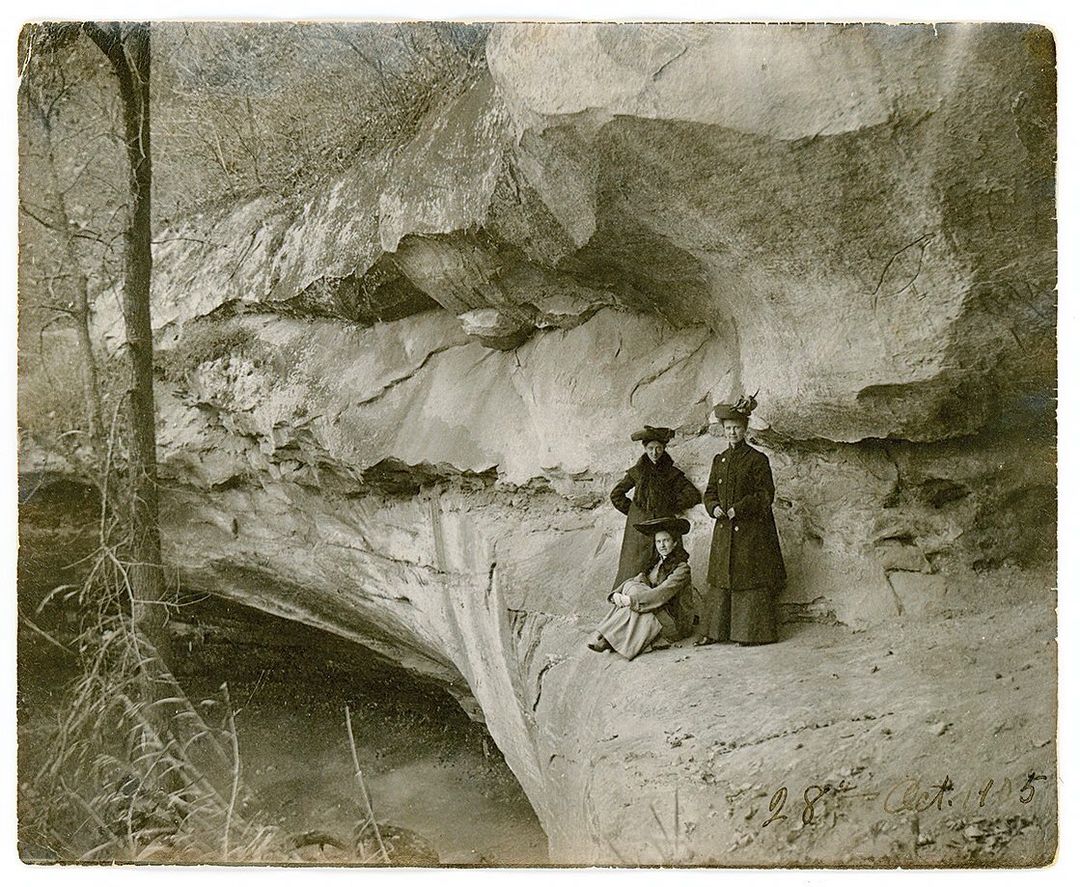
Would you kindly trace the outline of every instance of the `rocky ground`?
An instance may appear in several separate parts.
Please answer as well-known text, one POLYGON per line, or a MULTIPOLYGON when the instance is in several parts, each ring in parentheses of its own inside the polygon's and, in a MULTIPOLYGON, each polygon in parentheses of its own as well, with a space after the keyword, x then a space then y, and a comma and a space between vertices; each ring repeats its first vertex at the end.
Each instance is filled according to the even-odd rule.
POLYGON ((681 643, 630 662, 585 650, 553 671, 546 690, 567 707, 576 706, 584 725, 556 762, 569 774, 587 770, 586 816, 611 861, 739 865, 1038 865, 1050 862, 1056 842, 1055 614, 1050 607, 1032 601, 915 625, 893 624, 855 633, 841 626, 788 625, 781 644, 750 649, 728 644, 699 649, 681 643))
MULTIPOLYGON (((381 819, 422 836, 444 863, 770 865, 1039 865, 1051 859, 1056 843, 1056 621, 1050 573, 1000 569, 955 595, 956 607, 890 619, 862 630, 820 620, 787 622, 778 645, 750 649, 728 644, 695 649, 686 642, 627 661, 585 648, 598 602, 563 601, 563 614, 476 607, 485 586, 427 577, 429 620, 401 628, 419 637, 439 629, 440 606, 457 611, 457 646, 444 648, 471 677, 467 687, 449 688, 473 716, 486 719, 541 818, 541 829, 485 730, 469 724, 439 683, 406 675, 344 640, 265 616, 229 617, 219 604, 201 624, 177 624, 184 683, 196 697, 228 681, 236 704, 241 751, 256 810, 291 833, 346 834, 358 815, 342 719, 345 703, 356 713, 358 741, 381 819), (496 627, 509 618, 509 637, 496 627)), ((23 612, 31 613, 44 586, 74 577, 56 562, 57 552, 79 553, 88 535, 56 515, 94 511, 77 487, 63 486, 43 499, 24 528, 23 612)), ((25 629, 20 644, 23 754, 40 747, 41 713, 59 704, 53 649, 25 629)), ((388 612, 386 601, 338 600, 331 594, 320 619, 343 635, 351 628, 343 616, 356 604, 388 612)), ((333 846, 310 849, 311 861, 344 862, 333 846)))

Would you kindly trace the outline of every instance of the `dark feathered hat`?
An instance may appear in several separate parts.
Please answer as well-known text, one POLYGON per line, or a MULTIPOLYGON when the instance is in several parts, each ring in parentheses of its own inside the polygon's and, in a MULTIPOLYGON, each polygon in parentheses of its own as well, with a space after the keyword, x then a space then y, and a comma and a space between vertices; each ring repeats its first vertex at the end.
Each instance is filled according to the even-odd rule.
POLYGON ((690 531, 691 525, 689 521, 683 518, 669 516, 654 519, 634 524, 634 528, 645 535, 651 535, 661 530, 667 530, 673 534, 681 537, 690 531))
POLYGON ((757 407, 756 395, 740 397, 734 404, 717 404, 712 410, 719 421, 728 420, 734 420, 748 423, 751 413, 757 407))
POLYGON ((644 443, 651 441, 657 441, 665 445, 671 441, 674 437, 675 433, 672 429, 664 427, 656 427, 645 425, 643 429, 631 435, 631 441, 640 441, 644 443))

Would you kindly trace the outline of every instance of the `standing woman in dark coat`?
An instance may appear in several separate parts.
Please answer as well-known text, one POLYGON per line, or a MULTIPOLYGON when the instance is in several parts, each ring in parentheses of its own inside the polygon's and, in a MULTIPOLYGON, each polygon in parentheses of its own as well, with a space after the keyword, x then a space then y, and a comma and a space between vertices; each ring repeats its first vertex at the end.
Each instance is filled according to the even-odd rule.
POLYGON ((702 645, 730 639, 744 645, 768 643, 777 641, 776 598, 787 579, 772 509, 774 485, 768 456, 746 443, 745 436, 750 415, 757 402, 752 398, 741 398, 735 405, 721 404, 714 408, 715 417, 722 423, 729 447, 714 457, 704 496, 705 509, 715 520, 701 623, 702 636, 695 644, 702 645))
POLYGON ((673 516, 700 503, 700 492, 675 465, 665 450, 675 433, 670 428, 646 426, 631 436, 631 441, 642 441, 645 452, 613 489, 610 497, 614 507, 627 516, 617 574, 612 587, 616 588, 629 578, 637 575, 648 568, 653 557, 653 538, 638 531, 634 525, 658 518, 673 516), (631 500, 627 495, 631 490, 635 491, 631 500))

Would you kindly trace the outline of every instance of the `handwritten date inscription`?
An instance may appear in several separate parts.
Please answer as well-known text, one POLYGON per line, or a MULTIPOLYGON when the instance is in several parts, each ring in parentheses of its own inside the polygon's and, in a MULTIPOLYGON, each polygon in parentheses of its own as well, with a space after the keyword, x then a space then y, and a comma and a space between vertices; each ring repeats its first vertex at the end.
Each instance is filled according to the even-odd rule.
MULTIPOLYGON (((1013 781, 1006 776, 999 782, 990 777, 981 785, 968 787, 967 792, 961 796, 951 778, 946 774, 941 780, 926 787, 918 777, 907 778, 894 784, 885 792, 882 804, 885 813, 921 813, 932 809, 941 811, 963 798, 964 805, 972 801, 980 808, 1007 800, 1013 793, 1013 781)), ((797 799, 789 807, 789 792, 786 786, 779 787, 771 796, 768 807, 769 815, 761 824, 762 828, 789 819, 788 811, 801 818, 803 825, 812 825, 823 806, 823 798, 837 791, 830 784, 813 784, 803 787, 800 807, 797 799)), ((1017 795, 1019 802, 1025 805, 1032 803, 1035 797, 1038 783, 1049 778, 1043 774, 1032 772, 1026 775, 1017 795)))
MULTIPOLYGON (((803 794, 803 805, 801 816, 804 825, 809 825, 813 823, 816 809, 816 804, 830 788, 829 786, 810 785, 805 788, 803 794)), ((781 821, 788 818, 787 814, 782 812, 788 797, 787 788, 782 786, 773 795, 769 804, 770 817, 764 821, 762 825, 766 826, 775 821, 781 821)))
MULTIPOLYGON (((923 812, 931 809, 942 810, 947 804, 950 808, 959 797, 956 793, 956 787, 948 775, 925 790, 918 778, 907 779, 893 785, 884 798, 883 808, 886 813, 913 812, 923 812)), ((1029 804, 1034 800, 1037 782, 1047 780, 1047 775, 1031 772, 1026 777, 1018 793, 1020 804, 1029 804)), ((986 806, 996 785, 995 778, 989 778, 974 792, 978 809, 986 806)), ((1013 781, 1006 776, 999 785, 996 797, 999 802, 1008 798, 1012 792, 1013 781)), ((965 804, 972 793, 970 788, 965 798, 965 804)))

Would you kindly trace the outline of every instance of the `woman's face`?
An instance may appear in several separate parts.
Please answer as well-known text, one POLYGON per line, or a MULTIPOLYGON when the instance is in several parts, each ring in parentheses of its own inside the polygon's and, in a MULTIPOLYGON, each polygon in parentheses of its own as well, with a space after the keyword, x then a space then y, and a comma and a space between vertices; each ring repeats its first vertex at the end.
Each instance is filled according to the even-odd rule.
POLYGON ((724 435, 728 442, 733 445, 740 443, 745 439, 746 431, 746 425, 742 422, 737 420, 725 419, 723 422, 724 435))
POLYGON ((644 448, 649 459, 655 464, 663 454, 665 450, 665 445, 658 441, 653 440, 645 443, 644 448))
POLYGON ((662 529, 655 534, 655 545, 657 550, 661 557, 665 557, 673 551, 677 544, 676 537, 671 533, 662 529))

